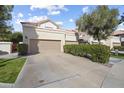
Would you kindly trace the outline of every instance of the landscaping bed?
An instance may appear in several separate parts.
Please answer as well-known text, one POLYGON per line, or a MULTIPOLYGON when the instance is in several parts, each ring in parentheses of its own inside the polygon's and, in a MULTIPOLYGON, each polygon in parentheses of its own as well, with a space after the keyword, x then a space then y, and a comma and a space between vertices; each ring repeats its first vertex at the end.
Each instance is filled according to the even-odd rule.
POLYGON ((5 59, 0 59, 0 82, 3 83, 14 83, 16 81, 17 77, 23 66, 26 60, 26 58, 22 57, 17 57, 19 58, 5 59))
POLYGON ((115 54, 111 54, 111 57, 122 59, 124 59, 124 54, 120 54, 116 55, 115 54))
POLYGON ((116 50, 117 49, 119 51, 124 51, 124 46, 114 46, 113 49, 116 50))

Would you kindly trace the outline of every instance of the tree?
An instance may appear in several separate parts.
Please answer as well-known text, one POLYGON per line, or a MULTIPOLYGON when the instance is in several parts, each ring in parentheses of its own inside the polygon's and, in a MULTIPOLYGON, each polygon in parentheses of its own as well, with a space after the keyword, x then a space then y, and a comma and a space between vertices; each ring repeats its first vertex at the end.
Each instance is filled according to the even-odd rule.
POLYGON ((107 5, 106 7, 105 5, 103 6, 97 6, 97 8, 90 13, 86 13, 81 16, 76 22, 76 24, 78 27, 78 31, 83 31, 88 32, 86 33, 92 36, 93 36, 94 39, 98 40, 98 41, 100 45, 100 40, 104 39, 108 39, 106 38, 111 35, 112 31, 115 29, 119 21, 117 17, 118 17, 119 14, 117 9, 109 9, 107 5))
POLYGON ((23 37, 21 32, 14 32, 11 37, 11 42, 16 43, 18 43, 23 41, 23 37))
POLYGON ((120 25, 123 21, 124 23, 124 12, 122 16, 121 14, 121 18, 119 23, 120 25))
POLYGON ((10 21, 12 18, 12 14, 11 14, 14 6, 10 5, 0 5, 0 41, 2 41, 9 40, 10 36, 12 33, 11 34, 12 26, 10 23, 12 23, 10 21))

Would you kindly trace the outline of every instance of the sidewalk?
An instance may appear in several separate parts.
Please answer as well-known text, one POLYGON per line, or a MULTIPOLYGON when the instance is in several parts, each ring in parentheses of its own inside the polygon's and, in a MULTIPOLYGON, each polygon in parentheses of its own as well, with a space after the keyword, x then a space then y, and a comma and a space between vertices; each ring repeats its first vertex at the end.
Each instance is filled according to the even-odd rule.
POLYGON ((109 64, 114 64, 124 61, 124 59, 114 58, 115 57, 110 57, 109 64))
POLYGON ((14 86, 15 84, 4 83, 0 83, 0 88, 14 88, 14 86))
POLYGON ((111 69, 111 70, 108 74, 103 83, 102 87, 105 88, 124 88, 124 60, 122 60, 122 61, 115 64, 113 66, 111 69))
POLYGON ((18 57, 18 53, 10 53, 12 54, 0 55, 0 58, 17 58, 18 57))

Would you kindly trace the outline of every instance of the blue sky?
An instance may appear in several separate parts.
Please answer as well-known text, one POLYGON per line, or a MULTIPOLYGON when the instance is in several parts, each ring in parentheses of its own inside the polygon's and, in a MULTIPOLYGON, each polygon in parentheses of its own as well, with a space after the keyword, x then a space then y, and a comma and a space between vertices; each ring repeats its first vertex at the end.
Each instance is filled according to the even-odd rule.
MULTIPOLYGON (((64 29, 74 29, 76 28, 75 23, 76 19, 77 19, 84 13, 92 11, 96 6, 90 5, 67 5, 63 6, 65 5, 48 6, 43 6, 42 4, 42 6, 26 5, 15 5, 14 8, 12 15, 13 15, 12 22, 14 29, 14 31, 22 31, 22 28, 20 22, 25 21, 38 21, 49 18, 50 19, 60 25, 64 29)), ((119 11, 120 16, 124 11, 124 6, 114 5, 108 7, 111 8, 117 8, 119 11)), ((124 28, 123 24, 122 24, 118 26, 120 27, 118 28, 124 28)))

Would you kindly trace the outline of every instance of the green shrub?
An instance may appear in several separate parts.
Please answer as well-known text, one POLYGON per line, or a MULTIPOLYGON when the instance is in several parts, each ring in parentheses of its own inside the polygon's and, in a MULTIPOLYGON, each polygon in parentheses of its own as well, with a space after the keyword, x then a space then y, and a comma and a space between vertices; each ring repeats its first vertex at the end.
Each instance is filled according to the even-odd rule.
POLYGON ((114 50, 117 49, 120 51, 124 51, 124 46, 114 46, 114 50))
POLYGON ((18 54, 21 55, 26 55, 28 51, 28 45, 26 44, 18 44, 18 54))
POLYGON ((76 45, 72 44, 73 45, 65 45, 64 48, 64 52, 67 53, 77 56, 83 56, 88 57, 90 55, 91 56, 91 60, 95 62, 103 63, 107 63, 109 61, 110 53, 110 48, 108 46, 102 45, 87 45, 89 44, 85 45, 87 44, 76 45))

